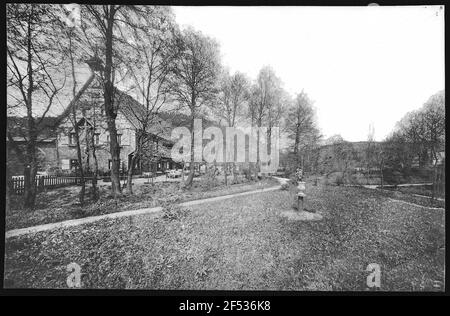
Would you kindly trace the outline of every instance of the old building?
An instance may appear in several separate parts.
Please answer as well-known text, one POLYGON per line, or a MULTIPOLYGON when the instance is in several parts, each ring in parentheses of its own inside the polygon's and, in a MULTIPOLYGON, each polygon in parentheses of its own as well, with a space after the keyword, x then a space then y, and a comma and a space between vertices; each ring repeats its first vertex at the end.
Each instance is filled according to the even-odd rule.
MULTIPOLYGON (((83 165, 87 173, 93 170, 93 166, 97 162, 99 175, 107 175, 111 167, 111 156, 109 150, 110 137, 108 132, 103 103, 103 90, 98 76, 92 71, 89 77, 80 89, 76 96, 58 117, 47 117, 41 123, 41 129, 37 143, 40 170, 53 173, 70 174, 76 173, 78 163, 73 111, 75 110, 76 123, 79 128, 80 147, 82 151, 83 165)), ((128 168, 136 147, 136 135, 139 130, 138 118, 145 110, 142 105, 129 95, 115 88, 115 100, 117 107, 116 127, 120 146, 120 169, 124 173, 128 168)), ((136 162, 136 173, 147 171, 162 172, 180 166, 170 159, 170 150, 173 144, 170 138, 170 123, 162 119, 158 119, 144 132, 147 139, 142 158, 136 162)), ((8 169, 11 175, 23 175, 23 166, 17 156, 17 151, 13 150, 15 146, 22 149, 26 142, 25 134, 26 118, 8 117, 8 130, 12 135, 12 139, 7 139, 8 147, 8 169)))

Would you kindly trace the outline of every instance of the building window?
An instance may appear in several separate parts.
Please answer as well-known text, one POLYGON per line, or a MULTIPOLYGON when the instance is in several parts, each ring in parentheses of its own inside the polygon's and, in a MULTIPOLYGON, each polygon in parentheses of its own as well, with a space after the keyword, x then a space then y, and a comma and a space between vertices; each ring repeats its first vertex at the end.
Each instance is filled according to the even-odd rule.
MULTIPOLYGON (((121 134, 117 134, 117 139, 118 145, 121 145, 121 136, 122 136, 121 134)), ((111 142, 110 141, 110 137, 111 136, 107 135, 107 143, 111 142)))
POLYGON ((71 159, 70 162, 70 169, 76 169, 78 166, 78 160, 76 159, 71 159))
POLYGON ((68 159, 62 159, 61 162, 61 169, 64 170, 69 170, 70 168, 70 160, 68 159))
POLYGON ((70 133, 69 136, 69 145, 75 145, 75 133, 70 133))

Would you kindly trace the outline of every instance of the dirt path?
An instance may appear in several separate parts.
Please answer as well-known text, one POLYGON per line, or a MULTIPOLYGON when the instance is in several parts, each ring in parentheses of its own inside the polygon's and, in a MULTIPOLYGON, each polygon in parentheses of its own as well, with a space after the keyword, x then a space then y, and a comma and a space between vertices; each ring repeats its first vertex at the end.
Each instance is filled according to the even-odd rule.
MULTIPOLYGON (((76 226, 95 222, 106 219, 110 219, 154 213, 162 211, 162 207, 154 207, 152 208, 146 208, 134 210, 111 213, 103 215, 82 218, 47 224, 17 229, 6 231, 5 236, 6 239, 13 237, 39 232, 68 227, 76 226)), ((279 190, 281 186, 274 186, 276 187, 265 188, 244 192, 196 200, 180 203, 177 205, 182 206, 190 206, 223 200, 246 195, 279 190)), ((284 183, 288 179, 276 178, 280 183, 284 183)))

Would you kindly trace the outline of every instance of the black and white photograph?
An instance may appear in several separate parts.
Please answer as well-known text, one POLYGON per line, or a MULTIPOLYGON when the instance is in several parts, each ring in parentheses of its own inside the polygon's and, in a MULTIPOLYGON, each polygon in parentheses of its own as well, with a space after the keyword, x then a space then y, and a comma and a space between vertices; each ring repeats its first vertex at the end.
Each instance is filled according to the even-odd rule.
MULTIPOLYGON (((123 2, 114 4, 9 2, 5 6, 5 33, 4 166, 4 241, 2 290, 50 290, 63 293, 87 290, 158 291, 229 291, 292 293, 445 293, 446 234, 445 210, 445 5, 385 5, 374 3, 350 6, 216 6, 136 4, 123 2)), ((274 302, 264 300, 223 302, 221 310, 270 311, 274 302)), ((175 309, 212 312, 220 306, 187 300, 175 309)))

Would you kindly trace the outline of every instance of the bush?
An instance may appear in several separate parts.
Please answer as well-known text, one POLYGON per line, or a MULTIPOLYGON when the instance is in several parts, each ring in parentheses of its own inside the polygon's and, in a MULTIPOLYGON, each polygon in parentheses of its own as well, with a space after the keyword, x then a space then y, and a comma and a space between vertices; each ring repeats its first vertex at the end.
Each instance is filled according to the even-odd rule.
POLYGON ((217 174, 217 169, 213 166, 209 167, 211 168, 207 168, 206 174, 203 176, 201 187, 202 185, 203 190, 207 191, 219 185, 219 182, 216 176, 217 174))
POLYGON ((288 191, 290 187, 289 183, 285 183, 281 185, 281 190, 286 191, 288 191))
POLYGON ((242 172, 247 180, 251 180, 252 178, 252 176, 250 168, 244 168, 243 167, 242 172))
POLYGON ((288 184, 289 182, 292 185, 297 186, 298 184, 297 176, 295 174, 291 174, 289 178, 288 184))

